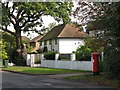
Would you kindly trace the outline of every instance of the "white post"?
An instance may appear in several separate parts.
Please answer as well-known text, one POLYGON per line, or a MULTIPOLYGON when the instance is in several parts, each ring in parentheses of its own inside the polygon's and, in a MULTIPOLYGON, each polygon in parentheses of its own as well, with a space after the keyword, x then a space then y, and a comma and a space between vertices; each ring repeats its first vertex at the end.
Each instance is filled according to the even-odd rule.
POLYGON ((34 58, 35 60, 34 54, 31 54, 31 67, 34 67, 34 58))
POLYGON ((94 62, 92 52, 91 54, 91 61, 94 62))
POLYGON ((41 61, 45 60, 44 59, 44 54, 41 54, 41 61))
POLYGON ((75 61, 76 59, 76 54, 72 53, 71 56, 71 61, 75 61))
POLYGON ((101 59, 103 62, 104 58, 104 52, 102 52, 101 55, 101 59))
POLYGON ((30 63, 31 60, 30 59, 30 54, 27 54, 27 58, 26 62, 27 66, 30 65, 31 61, 30 63))
POLYGON ((55 61, 57 61, 59 57, 59 56, 58 52, 56 55, 55 53, 55 61))

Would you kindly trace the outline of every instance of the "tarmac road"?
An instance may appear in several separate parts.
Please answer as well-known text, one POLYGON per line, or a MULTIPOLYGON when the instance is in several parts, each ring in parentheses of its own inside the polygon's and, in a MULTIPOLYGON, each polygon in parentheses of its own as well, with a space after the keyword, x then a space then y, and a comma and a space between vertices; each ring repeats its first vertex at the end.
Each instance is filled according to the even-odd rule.
POLYGON ((66 80, 62 78, 58 78, 58 76, 56 75, 29 75, 14 73, 2 71, 2 88, 104 88, 106 90, 111 90, 113 88, 113 90, 115 90, 115 88, 109 86, 100 85, 96 83, 92 83, 87 81, 82 81, 66 80))

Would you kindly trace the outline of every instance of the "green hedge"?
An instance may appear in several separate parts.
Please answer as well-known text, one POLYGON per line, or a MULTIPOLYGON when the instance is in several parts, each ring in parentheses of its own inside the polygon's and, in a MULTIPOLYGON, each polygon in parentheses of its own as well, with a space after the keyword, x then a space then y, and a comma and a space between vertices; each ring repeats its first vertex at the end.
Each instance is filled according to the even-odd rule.
POLYGON ((47 60, 55 60, 55 56, 56 52, 47 52, 44 54, 44 58, 47 60))

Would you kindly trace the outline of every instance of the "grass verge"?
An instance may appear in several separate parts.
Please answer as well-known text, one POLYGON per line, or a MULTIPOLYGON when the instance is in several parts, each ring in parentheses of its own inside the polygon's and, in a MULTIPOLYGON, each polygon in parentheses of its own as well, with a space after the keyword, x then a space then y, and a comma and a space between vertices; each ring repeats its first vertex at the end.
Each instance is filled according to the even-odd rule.
POLYGON ((60 69, 44 68, 41 68, 29 67, 14 66, 13 67, 5 68, 3 68, 3 70, 7 70, 11 71, 24 73, 31 74, 61 74, 72 73, 76 73, 85 72, 87 71, 74 70, 60 69))
POLYGON ((104 75, 92 76, 94 75, 80 75, 78 76, 72 76, 66 77, 63 79, 76 80, 85 80, 98 83, 103 85, 107 85, 115 87, 119 87, 120 89, 120 80, 114 79, 110 79, 108 78, 104 75))

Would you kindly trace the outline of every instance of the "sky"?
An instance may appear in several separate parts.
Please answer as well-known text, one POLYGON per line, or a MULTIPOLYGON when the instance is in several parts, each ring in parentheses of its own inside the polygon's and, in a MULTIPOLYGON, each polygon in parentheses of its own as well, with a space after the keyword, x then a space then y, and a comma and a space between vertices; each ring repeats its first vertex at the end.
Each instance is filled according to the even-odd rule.
MULTIPOLYGON (((55 20, 53 17, 49 16, 42 16, 42 19, 44 23, 43 25, 46 27, 49 27, 47 26, 51 23, 54 23, 55 21, 56 25, 61 24, 63 23, 59 22, 59 23, 56 21, 55 20)), ((28 33, 23 33, 22 31, 22 36, 26 36, 31 39, 38 36, 40 34, 30 31, 32 32, 28 32, 30 33, 28 36, 28 33)), ((76 7, 77 5, 74 1, 73 4, 74 2, 74 7, 72 9, 73 11, 76 7)), ((13 30, 13 26, 12 25, 8 27, 10 30, 13 30)), ((76 20, 72 17, 70 17, 72 21, 74 21, 76 20)), ((37 29, 40 30, 38 29, 42 29, 38 27, 37 29)), ((11 4, 12 6, 12 3, 11 4)))

